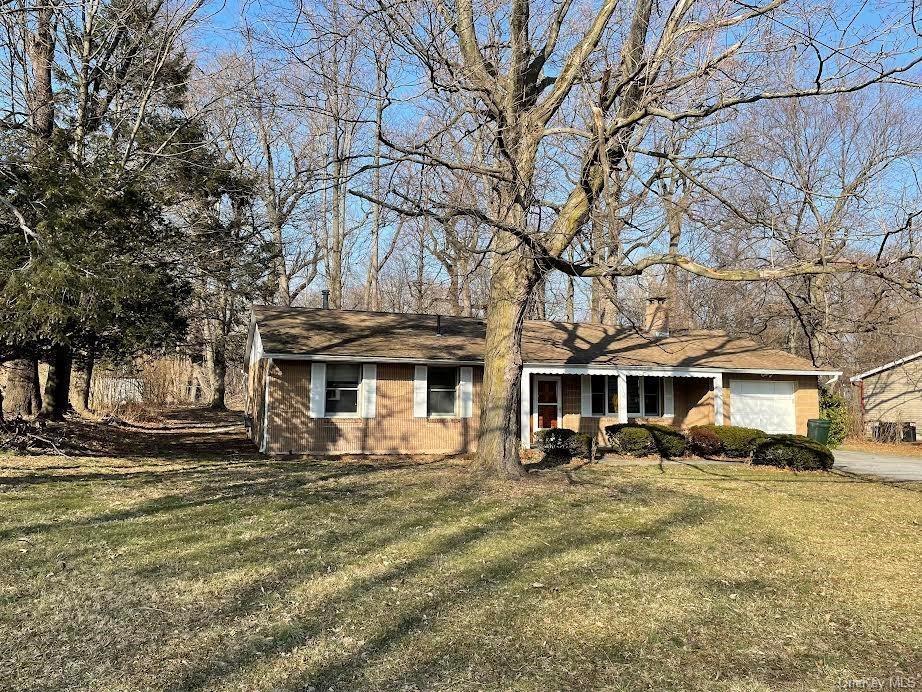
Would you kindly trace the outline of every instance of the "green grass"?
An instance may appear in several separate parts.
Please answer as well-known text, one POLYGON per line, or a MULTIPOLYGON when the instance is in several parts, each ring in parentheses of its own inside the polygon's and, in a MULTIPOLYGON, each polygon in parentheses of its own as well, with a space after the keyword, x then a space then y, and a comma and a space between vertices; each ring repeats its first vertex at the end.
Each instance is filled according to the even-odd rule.
POLYGON ((919 606, 922 505, 920 487, 878 484, 834 474, 796 473, 734 465, 605 465, 545 472, 537 481, 512 485, 472 477, 461 462, 160 459, 87 460, 0 457, 0 679, 4 688, 405 690, 703 689, 714 690, 829 689, 850 679, 922 673, 922 610, 919 606))

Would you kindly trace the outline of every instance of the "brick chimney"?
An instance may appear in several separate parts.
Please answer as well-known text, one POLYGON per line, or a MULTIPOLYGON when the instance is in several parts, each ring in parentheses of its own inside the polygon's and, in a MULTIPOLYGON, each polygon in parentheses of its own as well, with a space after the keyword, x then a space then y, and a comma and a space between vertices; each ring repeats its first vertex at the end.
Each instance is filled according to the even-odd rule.
POLYGON ((656 336, 666 336, 669 332, 669 317, 668 298, 660 294, 654 294, 648 297, 645 310, 644 327, 644 331, 648 334, 656 336))

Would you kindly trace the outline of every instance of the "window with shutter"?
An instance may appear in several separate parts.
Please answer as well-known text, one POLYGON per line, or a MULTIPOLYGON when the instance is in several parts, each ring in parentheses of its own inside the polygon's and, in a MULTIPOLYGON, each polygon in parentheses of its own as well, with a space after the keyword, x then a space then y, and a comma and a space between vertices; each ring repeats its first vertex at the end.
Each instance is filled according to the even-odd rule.
POLYGON ((456 415, 457 408, 458 368, 454 367, 429 367, 428 371, 427 392, 427 412, 430 417, 451 417, 456 415))
POLYGON ((359 391, 361 379, 360 365, 350 364, 337 364, 329 363, 326 370, 326 384, 325 411, 327 416, 346 416, 358 414, 359 398, 359 391))

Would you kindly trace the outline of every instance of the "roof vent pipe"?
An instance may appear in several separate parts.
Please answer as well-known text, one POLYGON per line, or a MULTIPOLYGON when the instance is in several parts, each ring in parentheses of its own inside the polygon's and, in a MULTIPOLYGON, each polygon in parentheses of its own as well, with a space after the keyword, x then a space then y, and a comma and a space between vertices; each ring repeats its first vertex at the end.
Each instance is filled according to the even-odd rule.
POLYGON ((322 309, 329 309, 329 300, 330 292, 327 288, 321 291, 322 299, 322 309))
POLYGON ((442 327, 442 323, 441 316, 439 313, 436 317, 436 336, 443 336, 442 327))

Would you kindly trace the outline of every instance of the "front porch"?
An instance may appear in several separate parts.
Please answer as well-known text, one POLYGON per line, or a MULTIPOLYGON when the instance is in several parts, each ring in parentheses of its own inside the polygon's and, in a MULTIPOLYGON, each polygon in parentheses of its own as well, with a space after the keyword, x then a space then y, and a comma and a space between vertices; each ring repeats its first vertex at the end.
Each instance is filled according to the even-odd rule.
POLYGON ((523 371, 521 395, 521 440, 523 447, 530 448, 535 430, 557 427, 567 428, 591 434, 601 443, 605 444, 604 430, 606 426, 633 421, 655 422, 685 428, 695 425, 724 424, 723 373, 685 368, 660 369, 656 370, 599 366, 576 366, 526 365, 523 371))

